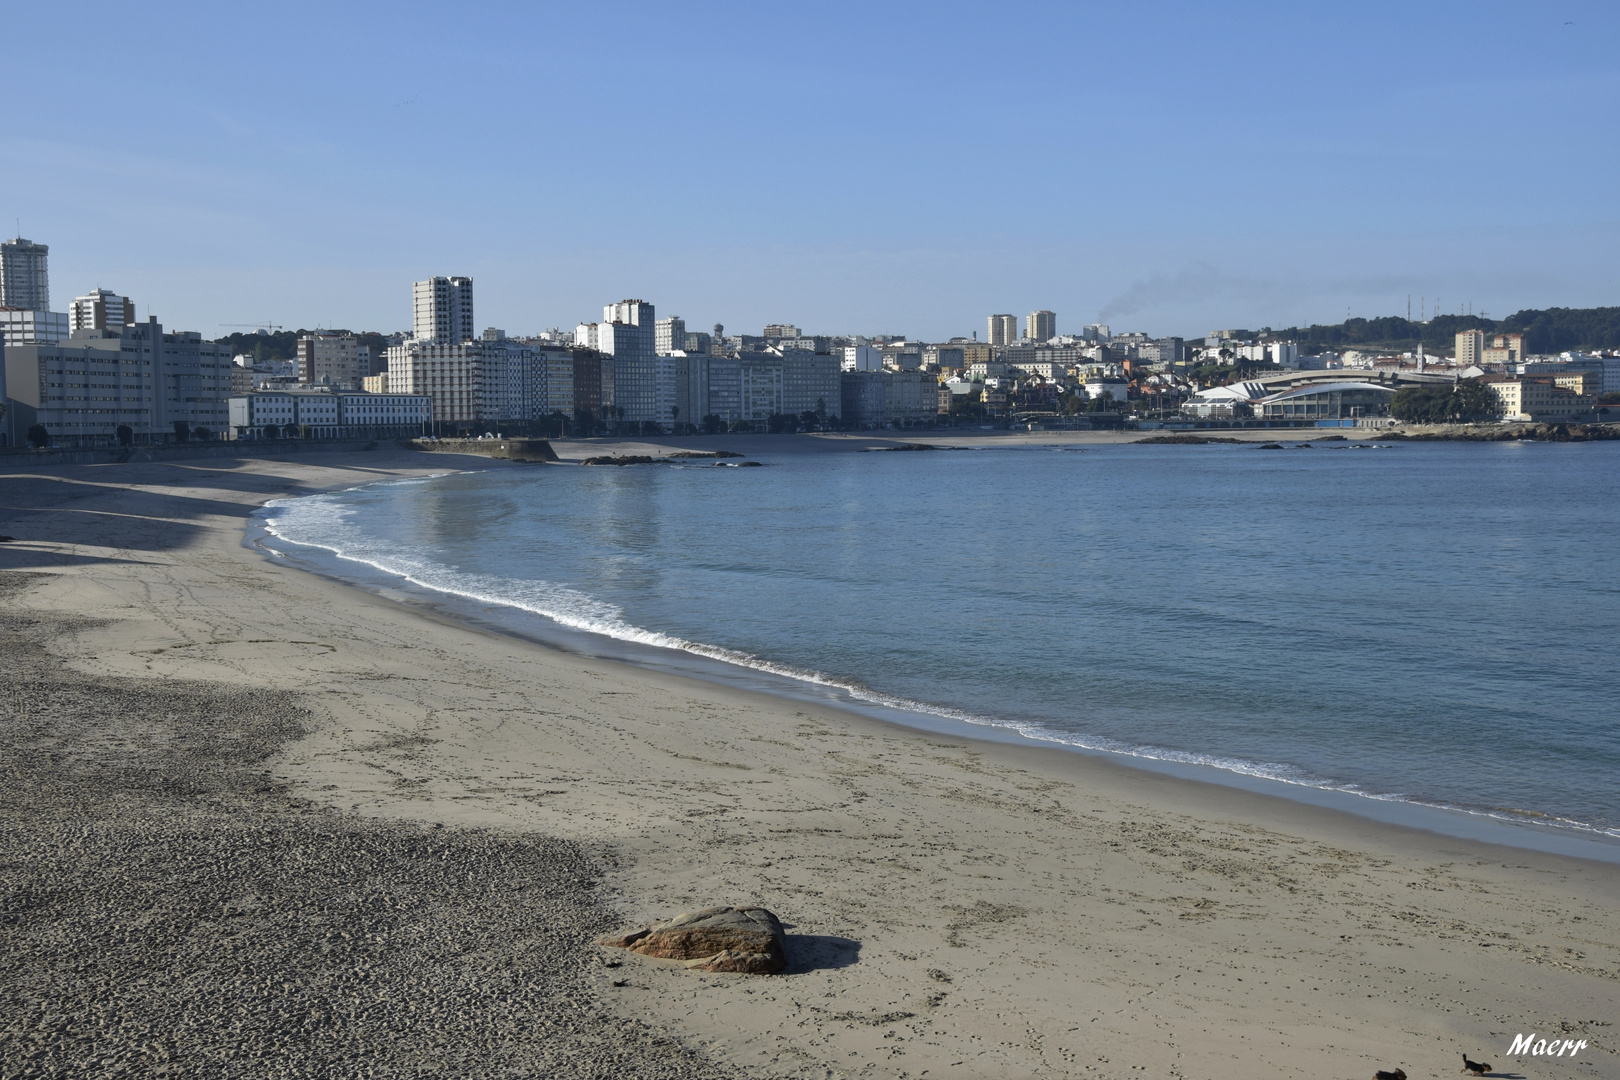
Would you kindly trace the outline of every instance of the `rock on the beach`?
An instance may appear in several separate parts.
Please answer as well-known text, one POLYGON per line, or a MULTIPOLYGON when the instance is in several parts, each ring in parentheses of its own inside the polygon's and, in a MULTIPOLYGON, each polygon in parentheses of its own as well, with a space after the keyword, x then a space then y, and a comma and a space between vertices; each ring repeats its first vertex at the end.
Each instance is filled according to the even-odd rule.
POLYGON ((770 974, 779 971, 785 965, 783 960, 768 953, 727 950, 708 958, 687 961, 687 969, 721 973, 770 974))
POLYGON ((786 965, 784 932, 777 916, 763 908, 716 907, 678 914, 675 918, 618 936, 601 939, 599 945, 624 948, 645 956, 690 961, 687 966, 698 970, 763 974, 781 971, 786 965))

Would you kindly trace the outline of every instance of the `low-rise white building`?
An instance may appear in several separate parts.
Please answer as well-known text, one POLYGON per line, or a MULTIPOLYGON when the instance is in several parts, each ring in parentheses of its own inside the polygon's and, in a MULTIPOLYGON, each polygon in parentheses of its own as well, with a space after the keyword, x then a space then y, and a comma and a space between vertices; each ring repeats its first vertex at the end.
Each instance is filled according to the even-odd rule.
POLYGON ((427 395, 344 392, 334 393, 322 390, 261 391, 229 399, 230 437, 237 439, 402 437, 421 435, 432 420, 432 401, 427 395))
POLYGON ((1111 400, 1123 402, 1128 398, 1128 382, 1123 379, 1104 378, 1089 378, 1084 385, 1088 399, 1095 400, 1106 398, 1111 400))
POLYGON ((1554 422, 1565 421, 1592 411, 1594 398, 1557 385, 1553 376, 1528 377, 1491 375, 1481 379, 1481 383, 1493 396, 1502 411, 1501 418, 1507 421, 1554 422))

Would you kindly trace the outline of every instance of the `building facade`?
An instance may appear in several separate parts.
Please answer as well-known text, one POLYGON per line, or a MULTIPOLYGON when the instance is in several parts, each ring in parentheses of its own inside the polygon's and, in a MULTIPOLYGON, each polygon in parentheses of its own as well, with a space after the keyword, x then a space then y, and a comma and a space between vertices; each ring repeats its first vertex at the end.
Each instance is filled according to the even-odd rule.
POLYGON ((433 418, 437 423, 465 423, 480 419, 479 410, 484 348, 482 343, 472 341, 454 344, 432 340, 413 339, 388 349, 387 358, 389 392, 429 397, 433 418))
POLYGON ((1519 333, 1493 334, 1481 352, 1481 364, 1505 365, 1522 363, 1527 359, 1524 348, 1523 335, 1519 333))
POLYGON ((467 277, 435 277, 413 283, 413 335, 416 339, 455 344, 475 339, 472 278, 467 277))
POLYGON ((1530 377, 1520 376, 1487 376, 1480 380, 1495 399, 1501 411, 1501 419, 1511 421, 1548 422, 1565 421, 1592 411, 1594 399, 1557 385, 1551 376, 1530 377))
POLYGON ((1305 384, 1265 397, 1254 406, 1255 413, 1265 419, 1302 421, 1355 419, 1388 416, 1396 386, 1362 382, 1332 382, 1323 384, 1305 384))
POLYGON ((49 311, 48 246, 19 238, 0 242, 0 306, 39 311, 49 311))
POLYGON ((655 343, 655 310, 653 305, 640 300, 624 300, 604 307, 603 321, 597 328, 599 353, 612 357, 612 405, 619 420, 628 423, 669 423, 675 404, 674 366, 670 364, 659 364, 655 343))
POLYGON ((88 294, 75 298, 68 312, 70 331, 91 330, 115 330, 136 322, 135 307, 128 297, 120 296, 108 290, 99 288, 88 294))
POLYGON ((162 334, 160 374, 159 424, 173 429, 182 423, 192 430, 203 428, 222 437, 228 425, 228 400, 233 391, 233 358, 228 345, 203 340, 198 332, 182 331, 162 334))
POLYGON ((1016 341, 1018 337, 1017 317, 1010 314, 995 314, 988 317, 988 324, 987 343, 993 347, 1003 347, 1016 341))
POLYGON ((684 321, 681 317, 672 316, 664 319, 657 320, 655 324, 655 350, 658 355, 665 355, 679 351, 685 351, 686 333, 684 321))
POLYGON ((1476 365, 1482 363, 1485 337, 1484 332, 1477 330, 1465 330, 1455 334, 1455 361, 1460 366, 1476 365))
POLYGON ((176 425, 221 435, 227 426, 233 367, 228 349, 190 332, 166 333, 154 319, 113 330, 82 330, 63 342, 8 346, 4 352, 6 411, 0 422, 9 445, 17 445, 30 426, 42 424, 56 443, 77 446, 107 445, 115 440, 120 426, 128 426, 133 437, 143 443, 177 438, 176 425))
POLYGON ((799 349, 790 349, 783 352, 781 412, 797 417, 808 411, 823 417, 837 415, 841 407, 840 359, 825 352, 815 352, 799 349))
POLYGON ((841 419, 845 425, 867 428, 910 425, 927 421, 938 413, 938 380, 922 371, 846 371, 841 374, 841 419))
POLYGON ((880 371, 883 367, 883 356, 881 350, 870 345, 845 346, 842 351, 841 371, 880 371))
POLYGON ((421 395, 355 393, 312 389, 293 391, 266 391, 232 397, 228 405, 231 438, 246 440, 285 438, 413 437, 425 433, 432 422, 431 399, 421 395))
POLYGON ((378 374, 378 360, 371 346, 362 343, 353 335, 317 331, 299 338, 297 344, 299 381, 311 385, 324 385, 347 390, 360 390, 365 378, 378 374))
POLYGON ((1057 336, 1055 313, 1049 310, 1030 312, 1026 318, 1026 329, 1025 336, 1030 340, 1037 343, 1044 343, 1057 336))
POLYGON ((43 310, 0 307, 0 342, 7 346, 15 345, 56 343, 66 340, 70 334, 68 314, 43 310))

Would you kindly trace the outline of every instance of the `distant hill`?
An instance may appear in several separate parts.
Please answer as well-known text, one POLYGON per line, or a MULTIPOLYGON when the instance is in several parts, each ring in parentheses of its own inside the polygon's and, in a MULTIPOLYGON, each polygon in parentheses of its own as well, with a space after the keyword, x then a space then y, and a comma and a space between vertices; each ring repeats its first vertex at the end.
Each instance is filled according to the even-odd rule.
MULTIPOLYGON (((244 333, 238 332, 215 340, 230 346, 234 355, 246 354, 253 356, 255 362, 297 359, 297 338, 312 333, 304 328, 294 331, 287 330, 265 334, 254 332, 244 333)), ((362 344, 370 345, 378 356, 384 355, 387 347, 386 335, 376 332, 363 332, 355 334, 362 344)), ((327 332, 339 334, 353 333, 346 330, 332 330, 327 332)))
POLYGON ((1564 351, 1620 348, 1620 306, 1587 309, 1555 308, 1542 310, 1526 309, 1498 321, 1474 316, 1440 315, 1425 324, 1396 316, 1369 319, 1353 318, 1339 324, 1289 328, 1262 335, 1279 340, 1296 340, 1304 353, 1354 348, 1366 351, 1398 352, 1416 349, 1420 339, 1426 351, 1450 353, 1454 349, 1456 332, 1474 328, 1490 333, 1521 332, 1526 336, 1525 349, 1531 353, 1555 353, 1564 351))

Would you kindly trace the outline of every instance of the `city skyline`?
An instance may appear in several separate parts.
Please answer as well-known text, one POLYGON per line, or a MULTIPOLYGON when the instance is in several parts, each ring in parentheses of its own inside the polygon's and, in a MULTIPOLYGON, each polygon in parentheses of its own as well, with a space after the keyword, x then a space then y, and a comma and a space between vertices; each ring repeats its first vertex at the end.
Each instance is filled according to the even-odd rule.
POLYGON ((1588 134, 1606 129, 1620 85, 1609 41, 1620 19, 1596 3, 1540 11, 1499 5, 1361 6, 1338 14, 1253 3, 1215 13, 1184 4, 1138 12, 1050 6, 787 10, 626 6, 613 51, 579 47, 593 35, 590 13, 490 5, 459 13, 426 42, 410 13, 289 8, 274 18, 234 10, 196 21, 176 7, 137 14, 107 5, 69 36, 48 8, 18 12, 17 87, 31 127, 4 144, 8 226, 49 246, 60 296, 107 287, 210 337, 234 322, 407 328, 395 288, 451 269, 479 280, 482 322, 523 332, 577 323, 610 296, 647 296, 697 325, 755 326, 787 317, 812 330, 902 334, 936 341, 971 334, 989 312, 1053 309, 1071 326, 1098 321, 1188 336, 1226 325, 1297 325, 1404 312, 1408 294, 1449 311, 1614 304, 1617 285, 1610 255, 1620 235, 1606 181, 1616 151, 1588 134), (159 66, 134 83, 118 78, 120 59, 146 50, 198 56, 203 70, 159 66), (465 72, 453 95, 427 92, 413 73, 430 60, 465 72), (638 116, 611 160, 591 147, 604 116, 638 116), (986 39, 1040 26, 1041 50, 986 51, 986 39), (462 142, 420 150, 423 130, 457 131, 462 142), (354 59, 389 55, 381 69, 354 59))

